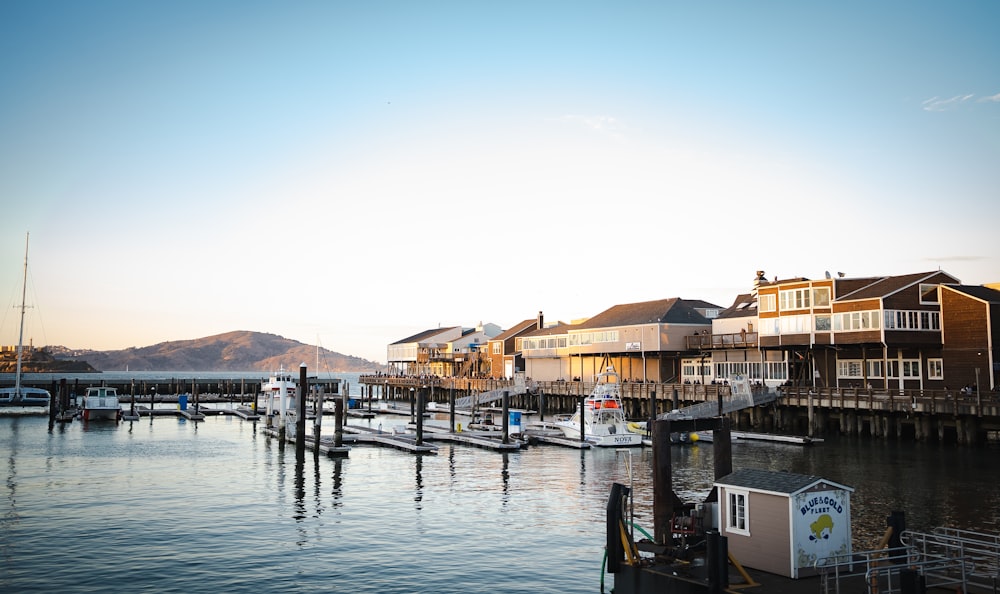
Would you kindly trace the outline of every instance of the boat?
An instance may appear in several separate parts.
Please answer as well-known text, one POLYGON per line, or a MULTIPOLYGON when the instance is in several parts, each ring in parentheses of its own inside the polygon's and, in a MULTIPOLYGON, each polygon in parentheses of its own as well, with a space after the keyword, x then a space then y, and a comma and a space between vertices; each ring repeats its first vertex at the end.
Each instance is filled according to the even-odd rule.
POLYGON ((26 292, 28 265, 28 243, 30 235, 26 234, 25 254, 21 303, 20 310, 20 323, 15 376, 15 386, 0 388, 0 406, 5 408, 4 412, 27 414, 48 414, 52 395, 46 390, 37 388, 26 388, 21 385, 22 377, 24 322, 26 309, 26 292))
POLYGON ((287 436, 294 436, 295 427, 297 382, 296 378, 281 365, 277 371, 271 373, 268 380, 261 387, 263 395, 267 422, 268 426, 276 429, 281 426, 285 427, 287 436))
POLYGON ((567 438, 580 439, 581 417, 582 416, 585 440, 595 446, 610 447, 626 447, 642 445, 642 435, 629 430, 621 398, 619 376, 612 366, 608 366, 603 373, 598 374, 595 378, 595 386, 590 394, 568 420, 557 421, 551 425, 559 428, 567 438))
POLYGON ((83 398, 79 414, 83 421, 108 420, 118 421, 123 416, 116 388, 100 386, 102 387, 88 387, 83 398))

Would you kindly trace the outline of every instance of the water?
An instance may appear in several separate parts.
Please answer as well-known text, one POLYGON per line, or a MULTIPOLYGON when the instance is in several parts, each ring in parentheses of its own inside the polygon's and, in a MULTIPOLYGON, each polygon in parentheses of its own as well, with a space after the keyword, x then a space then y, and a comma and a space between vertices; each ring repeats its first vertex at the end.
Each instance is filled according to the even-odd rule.
MULTIPOLYGON (((49 431, 44 417, 0 418, 0 447, 5 453, 0 529, 0 592, 92 592, 123 589, 138 592, 450 592, 600 592, 606 502, 612 481, 628 483, 626 460, 632 461, 637 523, 651 530, 650 449, 580 451, 545 445, 508 455, 465 446, 442 445, 437 455, 423 457, 373 446, 354 446, 346 460, 314 459, 309 451, 304 464, 296 464, 293 446, 282 448, 250 422, 213 415, 200 424, 167 416, 116 425, 72 423, 49 431)), ((1000 506, 996 477, 998 451, 845 440, 810 447, 734 442, 734 467, 747 466, 816 474, 856 488, 852 501, 856 548, 871 548, 881 535, 888 512, 902 508, 912 529, 943 525, 997 531, 1000 506)), ((675 489, 684 500, 701 500, 711 487, 713 458, 710 444, 673 447, 675 489)), ((400 424, 401 417, 375 418, 369 423, 400 424)))

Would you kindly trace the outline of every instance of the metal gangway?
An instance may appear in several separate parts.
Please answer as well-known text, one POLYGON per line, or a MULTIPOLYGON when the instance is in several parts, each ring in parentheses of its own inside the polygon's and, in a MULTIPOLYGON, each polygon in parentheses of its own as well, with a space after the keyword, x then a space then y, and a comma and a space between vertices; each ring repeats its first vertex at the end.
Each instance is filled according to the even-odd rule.
POLYGON ((455 399, 455 407, 459 409, 474 409, 481 405, 492 403, 502 399, 504 393, 511 395, 519 395, 529 392, 531 387, 525 378, 524 373, 516 373, 514 377, 514 381, 513 385, 506 387, 485 392, 477 393, 467 396, 455 399))
POLYGON ((777 392, 768 391, 754 394, 748 379, 743 376, 735 376, 730 379, 730 396, 722 398, 716 402, 703 402, 657 415, 658 420, 683 420, 709 418, 727 414, 776 400, 777 392))
POLYGON ((899 594, 903 592, 952 591, 966 593, 998 594, 1000 585, 1000 535, 974 532, 948 528, 938 528, 928 533, 905 531, 900 535, 901 548, 865 551, 817 559, 813 566, 821 575, 821 592, 825 594, 860 591, 859 587, 870 594, 899 594), (922 582, 918 587, 913 583, 918 580, 922 582))

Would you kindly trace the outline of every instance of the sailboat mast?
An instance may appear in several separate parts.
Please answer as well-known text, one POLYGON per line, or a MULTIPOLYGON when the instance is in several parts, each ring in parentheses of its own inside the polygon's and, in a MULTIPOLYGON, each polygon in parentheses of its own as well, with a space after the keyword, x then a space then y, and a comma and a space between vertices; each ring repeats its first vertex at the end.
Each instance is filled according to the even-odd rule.
POLYGON ((15 386, 15 395, 18 400, 21 396, 21 382, 23 343, 24 320, 26 307, 25 303, 26 299, 26 288, 28 264, 28 243, 30 234, 26 232, 26 241, 24 265, 22 293, 22 299, 20 309, 20 321, 19 338, 17 352, 17 356, 15 386))

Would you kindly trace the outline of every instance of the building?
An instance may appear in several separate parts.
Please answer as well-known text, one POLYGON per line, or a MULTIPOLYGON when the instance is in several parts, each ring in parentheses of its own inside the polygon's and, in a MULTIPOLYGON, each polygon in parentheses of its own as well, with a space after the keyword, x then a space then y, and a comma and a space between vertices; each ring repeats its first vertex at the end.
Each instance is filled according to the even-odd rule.
POLYGON ((427 330, 391 344, 387 348, 388 373, 392 374, 413 375, 431 375, 451 377, 471 377, 483 375, 489 361, 485 359, 485 347, 491 338, 501 333, 501 328, 494 324, 480 324, 473 328, 465 328, 457 326, 427 330))
POLYGON ((1000 334, 1000 290, 988 286, 942 285, 939 290, 941 313, 942 348, 940 366, 928 369, 928 374, 939 380, 946 386, 957 391, 967 386, 977 389, 977 393, 995 390, 1000 386, 1000 364, 993 349, 1000 334))
POLYGON ((689 349, 685 337, 694 334, 711 332, 711 319, 719 313, 721 307, 704 301, 673 298, 653 301, 616 305, 582 322, 537 330, 522 336, 520 350, 524 358, 527 376, 536 380, 552 380, 591 379, 610 365, 614 366, 624 381, 647 381, 660 382, 679 381, 681 356, 689 349))
POLYGON ((496 379, 512 379, 516 372, 524 372, 523 358, 517 347, 520 343, 517 339, 530 331, 540 329, 544 326, 544 317, 540 311, 536 319, 527 319, 517 324, 488 341, 487 350, 487 356, 489 363, 489 377, 496 379))
POLYGON ((815 476, 755 469, 740 469, 715 481, 717 496, 716 521, 720 534, 728 538, 728 552, 744 566, 796 579, 815 574, 814 565, 816 560, 837 555, 850 556, 852 550, 851 515, 850 499, 852 488, 815 476))

